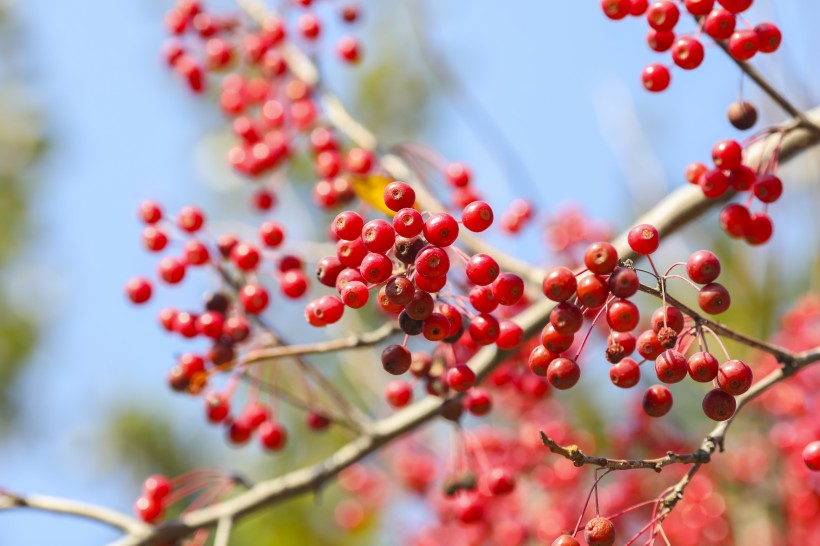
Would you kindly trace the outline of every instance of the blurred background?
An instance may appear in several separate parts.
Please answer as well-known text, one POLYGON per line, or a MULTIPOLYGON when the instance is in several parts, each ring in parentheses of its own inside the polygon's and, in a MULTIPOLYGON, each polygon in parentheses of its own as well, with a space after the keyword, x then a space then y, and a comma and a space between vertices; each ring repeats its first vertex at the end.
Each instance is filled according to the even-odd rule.
MULTIPOLYGON (((220 432, 205 425, 200 402, 172 393, 164 381, 168 369, 189 344, 162 332, 155 319, 160 307, 198 301, 214 280, 203 273, 178 287, 158 287, 150 304, 136 309, 123 296, 123 283, 133 275, 153 275, 157 260, 142 249, 136 209, 142 199, 157 199, 171 212, 191 203, 202 206, 219 227, 260 219, 248 212, 251 186, 231 174, 224 160, 228 131, 213 97, 193 97, 165 67, 159 53, 166 36, 162 22, 171 0, 92 1, 0 0, 0 488, 70 497, 129 511, 144 476, 157 470, 175 475, 197 466, 220 466, 257 478, 269 476, 347 438, 337 432, 272 458, 255 446, 236 451, 225 445, 220 432)), ((742 136, 727 123, 724 111, 739 93, 740 72, 721 52, 709 46, 704 64, 693 74, 675 70, 671 87, 658 96, 641 89, 639 71, 658 56, 645 46, 646 25, 642 20, 608 21, 596 2, 362 1, 363 22, 355 31, 363 39, 364 63, 350 69, 334 60, 332 38, 320 42, 317 53, 330 85, 383 142, 423 141, 448 158, 472 165, 478 190, 503 211, 517 196, 531 200, 540 216, 516 239, 493 231, 488 238, 541 266, 551 261, 544 221, 574 207, 618 231, 675 187, 686 184, 682 174, 688 162, 707 160, 714 141, 742 136)), ((760 249, 732 243, 718 230, 716 210, 663 245, 660 260, 671 263, 706 245, 718 249, 728 272, 727 286, 745 290, 725 319, 750 334, 766 335, 797 294, 819 289, 818 154, 807 154, 784 169, 785 196, 770 209, 776 227, 772 242, 760 249)), ((754 65, 801 108, 820 105, 820 77, 815 69, 820 40, 811 23, 820 19, 820 4, 807 0, 779 3, 758 0, 749 17, 752 21, 773 20, 784 30, 783 46, 776 55, 755 58, 754 65)), ((274 543, 279 544, 388 544, 398 516, 394 506, 353 537, 325 524, 333 504, 304 498, 268 512, 239 528, 236 544, 274 543)), ((24 511, 0 512, 0 544, 101 545, 118 534, 94 523, 24 511)), ((269 214, 298 235, 289 245, 322 237, 327 216, 311 211, 308 186, 297 184, 280 195, 283 205, 269 214)), ((784 119, 781 113, 747 81, 743 95, 761 109, 762 126, 784 119)), ((297 342, 319 338, 292 320, 282 331, 297 342)), ((329 37, 343 32, 329 22, 329 37)), ((230 9, 230 1, 206 3, 230 9)), ((429 516, 412 511, 415 521, 429 516)))

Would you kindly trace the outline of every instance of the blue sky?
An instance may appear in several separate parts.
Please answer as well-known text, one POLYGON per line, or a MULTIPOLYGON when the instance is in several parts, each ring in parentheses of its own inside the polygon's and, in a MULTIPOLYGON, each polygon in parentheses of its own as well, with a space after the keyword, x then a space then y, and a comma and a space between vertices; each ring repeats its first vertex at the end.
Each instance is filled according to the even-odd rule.
MULTIPOLYGON (((33 93, 43 107, 52 148, 42 168, 43 179, 34 205, 37 241, 26 253, 16 283, 30 295, 44 322, 43 338, 20 396, 33 427, 0 446, 0 484, 12 489, 73 497, 129 511, 134 493, 115 465, 98 467, 93 427, 110 403, 128 395, 184 413, 193 409, 164 389, 164 375, 174 355, 184 348, 180 341, 161 335, 153 320, 160 304, 134 310, 122 297, 123 282, 133 275, 153 272, 155 260, 141 251, 135 209, 142 198, 157 198, 174 210, 189 202, 212 203, 222 195, 202 183, 195 159, 204 135, 222 125, 213 103, 192 99, 161 65, 159 49, 164 39, 160 18, 168 2, 156 0, 90 1, 25 0, 14 5, 24 32, 24 56, 33 93)), ((476 97, 492 115, 540 185, 531 197, 547 209, 568 200, 581 201, 589 214, 623 227, 635 208, 645 208, 664 191, 657 175, 671 187, 683 184, 682 171, 691 160, 706 160, 713 141, 738 135, 724 120, 725 107, 737 96, 738 71, 716 48, 708 48, 705 64, 694 73, 674 72, 671 89, 657 97, 642 91, 638 77, 642 66, 659 58, 644 45, 645 23, 639 19, 612 23, 601 15, 598 1, 570 2, 440 0, 432 3, 430 31, 476 97)), ((805 107, 817 97, 816 54, 820 49, 816 32, 800 22, 820 19, 820 4, 803 0, 779 5, 775 18, 786 31, 783 51, 775 58, 754 62, 805 107)), ((428 135, 431 144, 449 157, 473 164, 479 187, 502 207, 516 196, 499 169, 446 102, 436 106, 436 121, 428 135)), ((103 528, 66 519, 16 512, 0 514, 0 543, 9 544, 98 544, 116 536, 103 528)), ((202 277, 175 291, 173 298, 196 300, 209 279, 202 277)), ((801 210, 799 200, 774 209, 775 220, 786 225, 786 210, 801 210)), ((523 256, 537 241, 536 233, 511 247, 523 256)), ((406 27, 402 11, 379 21, 406 27)), ((760 2, 753 21, 762 20, 770 3, 760 2)), ((757 101, 775 120, 781 117, 764 99, 757 101)), ((748 83, 751 98, 759 96, 748 83)))

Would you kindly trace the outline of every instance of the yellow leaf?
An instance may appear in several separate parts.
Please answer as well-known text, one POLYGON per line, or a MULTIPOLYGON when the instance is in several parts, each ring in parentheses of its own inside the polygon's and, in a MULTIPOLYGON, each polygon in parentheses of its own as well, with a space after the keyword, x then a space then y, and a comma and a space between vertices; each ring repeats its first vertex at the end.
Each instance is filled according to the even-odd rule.
POLYGON ((391 183, 394 179, 381 175, 369 175, 362 177, 352 177, 352 183, 353 189, 357 196, 373 208, 380 211, 389 216, 393 216, 394 213, 384 204, 384 191, 387 185, 391 183))

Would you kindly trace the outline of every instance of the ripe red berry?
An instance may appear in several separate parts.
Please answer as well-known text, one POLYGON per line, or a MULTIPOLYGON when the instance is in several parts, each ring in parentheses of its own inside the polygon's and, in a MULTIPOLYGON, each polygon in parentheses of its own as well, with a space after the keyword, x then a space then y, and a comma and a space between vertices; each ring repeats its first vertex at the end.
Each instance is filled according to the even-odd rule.
POLYGON ((549 323, 542 329, 541 338, 542 345, 552 353, 557 355, 569 349, 572 344, 574 339, 574 335, 564 335, 557 333, 551 323, 549 323))
POLYGON ((558 333, 562 335, 571 335, 580 330, 583 324, 583 313, 577 306, 569 302, 561 302, 554 307, 550 313, 549 318, 550 322, 558 333))
POLYGON ((494 343, 500 335, 500 329, 498 321, 494 316, 484 313, 482 313, 471 320, 468 328, 469 334, 473 341, 480 345, 488 345, 494 343))
POLYGON ((675 40, 676 36, 673 31, 659 31, 651 27, 647 32, 646 38, 648 46, 653 50, 657 52, 664 52, 669 50, 672 46, 675 40))
POLYGON ((692 379, 698 382, 709 382, 713 380, 717 377, 719 368, 719 362, 711 353, 705 352, 696 352, 690 356, 687 362, 688 373, 692 379))
POLYGON ((729 11, 733 13, 739 13, 744 11, 749 8, 752 4, 754 0, 717 0, 721 5, 729 11))
MULTIPOLYGON (((335 287, 336 281, 338 276, 345 267, 338 258, 333 256, 323 258, 317 263, 316 272, 316 279, 322 284, 329 287, 335 287)), ((297 260, 288 260, 292 263, 286 264, 291 268, 301 268, 301 261, 297 260)), ((282 272, 284 260, 280 264, 279 268, 282 272)))
POLYGON ((709 391, 704 397, 702 403, 702 408, 705 415, 715 421, 724 421, 730 418, 735 413, 736 407, 736 400, 732 395, 720 389, 716 388, 709 391))
POLYGON ((271 451, 279 451, 286 445, 288 436, 287 431, 280 423, 270 420, 266 420, 258 426, 259 439, 264 449, 271 451))
POLYGON ((752 245, 759 245, 763 244, 769 240, 773 233, 773 225, 770 217, 766 213, 754 213, 750 215, 749 221, 744 232, 744 238, 746 242, 752 245))
POLYGON ((245 311, 250 314, 259 314, 266 308, 269 302, 269 296, 265 288, 257 284, 247 284, 241 288, 238 295, 240 304, 245 311))
POLYGON ((230 259, 240 270, 245 272, 254 270, 260 262, 260 254, 258 250, 255 246, 248 243, 239 243, 232 248, 230 259))
POLYGON ((722 365, 718 371, 717 379, 719 387, 730 394, 736 396, 743 394, 751 387, 753 379, 753 373, 750 367, 742 361, 738 360, 729 360, 722 365))
POLYGON ((511 306, 516 304, 520 301, 524 294, 524 284, 522 279, 518 275, 511 273, 502 273, 493 281, 492 286, 493 293, 497 301, 502 305, 507 306, 511 306))
POLYGON ((580 543, 573 537, 567 534, 562 534, 551 543, 551 546, 580 546, 580 543))
POLYGON ((138 211, 139 216, 142 221, 147 224, 156 224, 162 217, 162 210, 160 205, 154 201, 145 201, 140 204, 138 211))
POLYGON ((463 187, 469 184, 471 177, 471 173, 468 167, 461 163, 450 163, 445 169, 445 177, 454 187, 463 187))
POLYGON ((359 270, 361 274, 368 283, 373 284, 379 284, 385 281, 391 276, 393 268, 392 261, 382 253, 370 253, 366 255, 362 261, 359 270))
POLYGON ((193 233, 199 230, 203 226, 205 219, 204 215, 199 208, 192 206, 185 206, 180 212, 177 219, 177 223, 180 229, 189 233, 193 233))
POLYGON ((131 301, 136 304, 141 304, 147 302, 150 298, 152 294, 152 286, 149 280, 143 277, 136 277, 127 281, 125 289, 126 294, 131 301))
POLYGON ((468 261, 466 267, 466 274, 468 279, 474 284, 481 286, 485 286, 491 284, 498 276, 500 271, 497 263, 493 258, 486 254, 479 253, 472 256, 468 261))
POLYGON ((656 251, 659 245, 659 234, 657 229, 653 226, 649 224, 641 224, 632 228, 628 234, 628 243, 631 249, 635 252, 642 255, 649 255, 656 251))
POLYGON ((560 357, 551 361, 547 369, 547 378, 552 386, 560 390, 565 390, 574 386, 578 381, 580 377, 580 368, 575 361, 567 358, 560 357))
POLYGON ((431 278, 443 277, 449 271, 450 263, 447 253, 444 249, 437 247, 428 247, 417 254, 414 264, 418 273, 424 277, 431 278))
POLYGON ((621 388, 628 388, 632 387, 638 383, 640 379, 640 367, 632 358, 623 358, 621 361, 611 366, 609 375, 612 383, 621 388))
POLYGON ((395 212, 405 208, 412 208, 416 199, 415 193, 411 186, 401 181, 394 181, 387 185, 384 190, 383 199, 386 206, 391 210, 395 212))
POLYGON ((158 272, 161 279, 170 284, 177 284, 184 279, 186 269, 185 264, 181 259, 169 256, 161 260, 158 267, 158 272))
POLYGON ((499 324, 499 335, 496 341, 497 348, 504 350, 513 350, 518 348, 523 343, 524 337, 524 333, 521 327, 517 324, 509 320, 502 320, 499 324))
POLYGON ((728 139, 717 142, 712 149, 712 157, 714 164, 718 169, 725 170, 732 170, 741 166, 742 160, 742 146, 736 141, 728 139))
POLYGON ((309 40, 314 40, 319 36, 321 29, 320 23, 317 17, 312 13, 305 13, 299 18, 297 23, 299 30, 303 36, 309 40))
POLYGON ((641 16, 645 14, 648 7, 648 0, 630 0, 630 15, 637 17, 641 16))
POLYGON ((727 289, 720 283, 712 282, 702 287, 699 292, 698 297, 698 303, 701 309, 708 314, 718 314, 727 310, 731 303, 730 295, 727 289))
POLYGON ((728 190, 730 186, 730 180, 722 170, 716 168, 710 169, 703 173, 697 181, 703 193, 707 198, 716 199, 724 195, 728 190))
POLYGON ((279 280, 281 292, 287 297, 293 299, 297 299, 304 295, 308 287, 308 282, 306 274, 300 269, 293 269, 284 273, 279 280))
POLYGON ((584 264, 591 272, 600 275, 605 275, 612 272, 618 264, 618 253, 614 246, 606 242, 597 242, 588 246, 584 255, 584 264))
POLYGON ((415 237, 423 231, 424 223, 421 213, 412 208, 405 208, 400 210, 394 215, 393 222, 393 226, 397 234, 402 237, 409 238, 415 237))
POLYGON ((703 45, 695 38, 685 36, 678 39, 672 47, 672 58, 675 64, 680 67, 687 70, 692 70, 698 67, 702 63, 705 54, 703 45))
POLYGON ((595 517, 586 524, 584 530, 584 537, 588 546, 612 546, 615 541, 615 526, 609 519, 602 517, 595 517))
POLYGON ((590 309, 596 309, 605 303, 609 293, 608 283, 601 277, 597 275, 590 275, 589 274, 580 278, 577 282, 577 293, 580 304, 590 309))
POLYGON ((809 469, 813 471, 820 471, 820 441, 813 441, 806 445, 802 452, 802 457, 804 462, 809 469))
POLYGON ((385 387, 385 398, 390 406, 397 408, 405 407, 412 399, 413 390, 410 384, 402 380, 393 380, 385 387))
POLYGON ((637 273, 634 269, 619 266, 613 271, 608 280, 608 289, 613 295, 622 298, 628 298, 637 293, 640 286, 640 280, 637 273))
POLYGON ((731 187, 737 191, 744 191, 749 190, 753 186, 757 179, 755 171, 744 165, 741 166, 729 172, 728 180, 731 187))
POLYGON ((698 184, 699 182, 700 176, 704 174, 708 169, 704 163, 700 162, 693 162, 687 166, 685 172, 685 176, 688 182, 692 184, 698 184))
POLYGON ((428 242, 439 247, 447 247, 454 243, 457 238, 459 230, 457 221, 449 213, 437 213, 430 216, 424 224, 423 233, 428 242))
POLYGON ((659 342, 656 332, 650 329, 651 330, 646 330, 639 335, 637 341, 637 349, 639 354, 644 358, 648 360, 655 360, 664 351, 664 347, 659 342))
POLYGON ((660 417, 668 413, 672 406, 673 402, 672 394, 666 386, 656 385, 649 388, 645 393, 642 402, 643 408, 646 414, 652 417, 660 417))
POLYGON ((361 236, 365 246, 369 252, 383 254, 387 253, 393 246, 395 242, 395 231, 392 225, 384 219, 377 219, 366 223, 362 229, 361 236))
POLYGON ((168 238, 164 231, 152 225, 148 225, 143 231, 142 237, 143 243, 146 249, 153 252, 158 252, 162 250, 167 246, 168 238))
POLYGON ((474 286, 469 293, 469 299, 471 304, 477 311, 485 313, 490 313, 496 309, 499 304, 495 297, 491 286, 474 286))
POLYGON ((644 68, 641 75, 641 78, 644 88, 651 92, 661 92, 668 88, 671 80, 671 76, 667 67, 658 63, 652 63, 644 68))
POLYGON ((669 384, 680 382, 687 376, 688 369, 686 357, 678 351, 672 350, 666 350, 659 355, 655 362, 655 368, 658 379, 663 382, 669 384))
POLYGON ((716 280, 720 274, 721 270, 720 262, 715 254, 707 250, 700 250, 691 254, 688 258, 686 264, 686 270, 689 277, 695 282, 699 284, 708 284, 716 280))
POLYGON ((481 232, 489 228, 493 221, 494 217, 493 211, 488 203, 481 201, 473 201, 465 207, 462 212, 462 222, 465 228, 474 232, 481 232))
POLYGON ((759 50, 764 53, 771 53, 776 51, 779 47, 782 40, 782 35, 778 27, 772 23, 764 22, 754 27, 754 31, 758 38, 759 50))
POLYGON ((172 487, 170 480, 166 477, 162 475, 157 474, 149 477, 144 481, 142 490, 143 496, 157 500, 161 503, 170 494, 172 487))
POLYGON ((741 61, 745 61, 750 59, 759 51, 759 39, 758 34, 753 30, 743 29, 735 32, 730 36, 728 43, 728 49, 731 56, 735 59, 741 61))
POLYGON ((147 523, 152 523, 159 519, 162 516, 164 509, 162 502, 156 499, 144 496, 140 496, 135 503, 135 510, 140 519, 147 523))
POLYGON ((353 148, 348 151, 345 162, 345 167, 350 171, 356 174, 365 174, 370 171, 373 165, 374 161, 373 153, 368 150, 361 148, 353 148))
POLYGON ((719 217, 719 224, 724 231, 732 237, 737 238, 744 237, 750 226, 751 220, 751 216, 748 209, 743 205, 736 203, 732 203, 723 208, 719 217))
POLYGON ((558 302, 566 301, 576 292, 577 286, 577 281, 573 272, 569 269, 565 267, 559 266, 548 270, 542 283, 542 289, 545 296, 551 300, 558 302))
POLYGON ((601 6, 604 13, 607 17, 613 20, 619 20, 624 18, 630 14, 631 2, 630 0, 601 0, 601 6))
POLYGON ((673 30, 678 21, 680 16, 680 12, 676 4, 669 0, 660 0, 650 5, 646 14, 649 25, 653 28, 659 31, 669 31, 673 30))
POLYGON ((640 318, 640 314, 636 305, 629 300, 621 299, 617 299, 609 304, 606 314, 607 322, 611 329, 617 332, 627 332, 633 330, 637 325, 640 318))
POLYGON ((361 58, 361 47, 359 42, 355 37, 349 36, 342 36, 336 44, 336 50, 340 58, 350 63, 357 63, 361 58))
POLYGON ((683 330, 684 324, 684 316, 680 310, 674 307, 666 306, 657 309, 652 313, 651 322, 652 330, 656 333, 658 333, 662 327, 666 326, 679 333, 683 330))
POLYGON ((707 15, 713 8, 715 0, 684 0, 684 5, 686 9, 689 13, 693 15, 700 16, 707 15))
POLYGON ((458 392, 464 392, 471 388, 475 384, 476 376, 474 372, 466 365, 458 365, 449 369, 446 376, 448 385, 454 390, 458 392))
POLYGON ((323 414, 315 410, 308 412, 305 417, 305 421, 308 428, 314 431, 321 431, 327 429, 331 422, 329 418, 323 414))
POLYGON ((704 21, 704 31, 711 37, 716 40, 724 40, 729 38, 734 31, 736 24, 736 18, 734 14, 722 8, 714 8, 706 17, 704 21))
POLYGON ((771 203, 777 201, 783 193, 783 184, 780 178, 772 174, 766 174, 768 175, 761 176, 755 184, 752 187, 755 197, 764 203, 771 203))
POLYGON ((204 396, 206 411, 206 417, 210 423, 218 423, 224 421, 228 416, 230 412, 230 401, 224 394, 213 392, 209 392, 204 396))
POLYGON ((336 216, 332 225, 333 231, 340 240, 347 241, 352 241, 361 237, 364 225, 364 222, 360 215, 353 211, 343 211, 336 216))

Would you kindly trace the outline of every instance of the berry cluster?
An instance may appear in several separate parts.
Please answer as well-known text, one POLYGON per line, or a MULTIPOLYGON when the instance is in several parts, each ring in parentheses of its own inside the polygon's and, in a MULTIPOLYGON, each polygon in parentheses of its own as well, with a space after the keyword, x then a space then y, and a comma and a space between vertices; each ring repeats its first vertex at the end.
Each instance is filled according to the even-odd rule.
POLYGON ((767 213, 768 205, 778 200, 783 193, 783 183, 776 174, 779 148, 774 151, 765 165, 759 165, 757 171, 743 163, 743 148, 736 140, 722 140, 714 145, 712 152, 713 168, 708 168, 705 164, 698 162, 693 163, 688 166, 685 174, 688 181, 699 186, 706 198, 715 199, 723 197, 730 191, 750 193, 745 204, 737 203, 728 204, 722 209, 719 219, 720 227, 732 238, 741 238, 751 245, 761 245, 771 238, 773 231, 773 222, 767 213), (754 199, 758 201, 764 206, 761 212, 749 212, 754 199))
MULTIPOLYGON (((497 318, 493 313, 501 306, 510 307, 519 303, 524 294, 524 281, 515 274, 502 272, 497 262, 487 254, 466 255, 454 245, 461 226, 472 232, 482 232, 491 226, 494 217, 492 208, 485 202, 473 201, 462 210, 460 221, 448 213, 419 212, 415 207, 416 197, 413 188, 402 181, 393 181, 384 188, 383 203, 393 214, 392 222, 379 218, 366 222, 358 213, 349 210, 338 213, 331 226, 332 233, 337 239, 336 254, 319 260, 317 275, 320 283, 336 289, 338 295, 326 295, 310 302, 305 309, 306 320, 312 325, 319 327, 338 322, 345 308, 360 309, 369 303, 371 291, 377 291, 376 306, 388 315, 397 316, 399 328, 408 336, 421 336, 432 342, 464 346, 463 354, 472 354, 474 347, 494 344, 503 349, 513 349, 520 345, 523 335, 521 328, 511 321, 497 318), (458 294, 455 288, 448 288, 448 279, 453 278, 454 264, 463 264, 464 279, 470 287, 468 295, 458 294)), ((412 369, 415 376, 427 378, 428 390, 441 392, 441 388, 464 392, 475 383, 475 373, 458 358, 448 358, 445 362, 446 372, 443 377, 429 375, 432 363, 414 365, 414 358, 404 343, 386 346, 381 357, 383 368, 392 375, 400 375, 412 369)), ((387 386, 386 397, 392 406, 401 407, 411 400, 411 388, 404 382, 394 382, 387 386)), ((473 395, 467 404, 480 405, 473 395)))
MULTIPOLYGON (((578 274, 565 267, 555 267, 546 273, 542 288, 546 297, 557 302, 541 335, 541 345, 535 347, 529 357, 529 368, 538 375, 545 376, 553 387, 562 390, 572 388, 580 380, 581 370, 578 360, 589 333, 584 338, 571 358, 569 353, 575 342, 575 336, 584 327, 584 317, 592 317, 590 331, 601 317, 605 318, 609 331, 605 357, 611 364, 610 379, 617 387, 628 388, 637 385, 641 377, 640 365, 654 360, 656 378, 665 384, 678 383, 688 376, 698 382, 715 382, 715 388, 703 398, 703 411, 711 419, 722 421, 732 416, 736 405, 734 397, 743 393, 751 386, 752 371, 743 361, 729 359, 722 365, 706 348, 704 329, 677 307, 663 305, 652 314, 650 327, 637 334, 633 333, 640 323, 640 309, 630 300, 641 288, 638 272, 631 264, 620 265, 616 249, 610 243, 600 242, 589 246, 584 256, 585 270, 578 274), (686 351, 696 340, 700 349, 687 358, 686 351), (642 359, 629 358, 636 349, 642 359)), ((730 305, 730 296, 725 287, 716 281, 720 273, 720 262, 712 252, 701 250, 692 254, 685 263, 675 264, 662 276, 655 274, 661 288, 665 292, 667 279, 679 278, 698 286, 698 304, 704 313, 715 314, 723 313, 730 305), (689 279, 669 273, 678 265, 684 265, 689 279)), ((628 242, 634 252, 649 257, 659 247, 659 234, 653 226, 643 223, 629 231, 628 242)), ((673 397, 666 385, 656 385, 646 390, 643 399, 644 412, 653 417, 663 416, 672 408, 673 397)))
MULTIPOLYGON (((716 41, 725 43, 730 56, 739 61, 747 61, 759 53, 774 53, 779 47, 783 36, 777 26, 766 21, 753 27, 741 19, 750 28, 737 28, 739 15, 753 5, 753 0, 661 0, 650 3, 646 0, 601 0, 603 13, 610 19, 617 20, 630 16, 645 16, 650 28, 647 35, 648 46, 655 52, 670 51, 673 64, 685 70, 693 70, 700 66, 705 56, 705 49, 699 38, 702 32, 716 41), (676 28, 681 19, 681 7, 699 23, 694 36, 676 33, 676 28)), ((661 63, 652 63, 643 70, 641 78, 644 87, 650 92, 661 92, 669 86, 671 79, 670 68, 661 63)))

